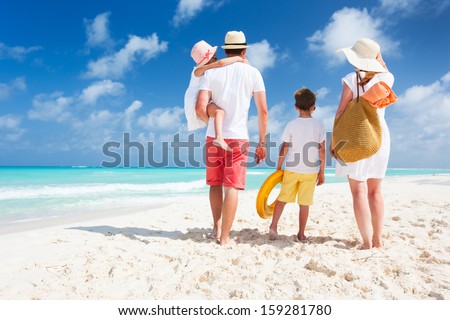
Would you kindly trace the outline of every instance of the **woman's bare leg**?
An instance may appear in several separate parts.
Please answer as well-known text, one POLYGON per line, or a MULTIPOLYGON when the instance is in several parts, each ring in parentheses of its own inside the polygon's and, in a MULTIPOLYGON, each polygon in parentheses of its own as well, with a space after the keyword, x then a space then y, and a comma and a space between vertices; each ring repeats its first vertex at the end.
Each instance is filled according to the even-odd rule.
POLYGON ((381 179, 368 179, 367 183, 368 187, 368 199, 370 208, 373 233, 372 241, 373 247, 379 248, 383 246, 382 237, 383 224, 384 216, 384 200, 382 196, 381 189, 381 179))
POLYGON ((371 219, 370 208, 368 198, 368 187, 366 181, 359 181, 349 178, 349 182, 353 200, 353 205, 354 213, 357 223, 363 242, 362 249, 372 249, 371 228, 371 219))

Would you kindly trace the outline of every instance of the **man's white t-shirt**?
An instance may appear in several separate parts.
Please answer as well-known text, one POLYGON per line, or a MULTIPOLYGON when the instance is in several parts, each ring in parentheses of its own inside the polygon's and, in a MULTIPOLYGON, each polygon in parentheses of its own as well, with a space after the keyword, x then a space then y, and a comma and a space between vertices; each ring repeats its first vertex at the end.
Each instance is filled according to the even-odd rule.
POLYGON ((319 156, 319 144, 325 141, 325 129, 324 125, 321 121, 314 118, 298 118, 289 122, 286 126, 282 135, 282 141, 290 144, 285 161, 285 170, 293 172, 306 174, 319 172, 320 167, 319 156))
MULTIPOLYGON (((226 112, 223 125, 223 137, 230 139, 249 139, 248 128, 248 114, 250 106, 250 102, 254 92, 266 91, 261 73, 256 68, 244 63, 235 63, 224 67, 211 69, 205 72, 204 76, 201 76, 199 90, 207 90, 212 92, 212 101, 226 112)), ((214 119, 210 117, 207 130, 207 136, 214 137, 214 119)))

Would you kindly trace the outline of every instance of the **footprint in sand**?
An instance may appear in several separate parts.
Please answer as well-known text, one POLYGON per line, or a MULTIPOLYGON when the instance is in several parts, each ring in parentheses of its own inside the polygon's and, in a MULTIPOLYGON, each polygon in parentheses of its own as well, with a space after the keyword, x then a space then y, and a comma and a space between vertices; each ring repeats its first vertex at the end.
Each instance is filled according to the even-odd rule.
POLYGON ((212 282, 214 277, 212 272, 208 271, 206 271, 206 272, 202 274, 199 278, 199 282, 204 283, 202 282, 206 282, 211 283, 212 282))
POLYGON ((439 238, 437 237, 432 237, 436 234, 438 234, 438 235, 443 233, 443 231, 442 230, 437 228, 438 229, 434 229, 428 232, 428 236, 432 238, 439 238))
POLYGON ((440 260, 435 257, 428 252, 427 251, 423 251, 419 257, 419 260, 428 264, 440 264, 440 260))
POLYGON ((422 223, 419 223, 411 222, 411 225, 415 227, 419 227, 424 228, 426 227, 426 225, 422 223))
POLYGON ((437 300, 445 300, 445 297, 440 293, 434 292, 430 292, 429 295, 429 297, 434 298, 437 300))
POLYGON ((305 265, 305 268, 309 270, 326 274, 329 277, 336 275, 336 271, 332 270, 325 266, 318 264, 320 263, 312 259, 305 265))
POLYGON ((436 224, 437 225, 444 227, 448 227, 448 223, 444 222, 446 221, 435 219, 434 220, 433 218, 432 223, 433 228, 436 224))
POLYGON ((350 282, 354 281, 358 279, 359 278, 350 272, 345 274, 344 275, 344 279, 349 282, 350 282))

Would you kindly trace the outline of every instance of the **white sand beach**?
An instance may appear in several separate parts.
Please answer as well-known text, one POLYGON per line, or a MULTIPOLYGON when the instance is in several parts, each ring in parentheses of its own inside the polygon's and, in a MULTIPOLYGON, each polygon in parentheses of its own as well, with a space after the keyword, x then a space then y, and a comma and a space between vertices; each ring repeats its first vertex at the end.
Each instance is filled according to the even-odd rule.
POLYGON ((177 199, 163 207, 85 217, 80 221, 66 221, 58 226, 47 221, 21 232, 19 226, 0 231, 0 254, 2 261, 0 268, 0 299, 284 299, 450 299, 450 176, 446 175, 411 177, 389 177, 384 180, 383 191, 386 206, 385 229, 385 248, 359 251, 359 235, 353 215, 350 192, 347 183, 326 184, 317 188, 307 227, 308 243, 295 242, 298 222, 297 205, 287 205, 279 224, 280 240, 269 242, 267 232, 270 221, 261 219, 255 211, 256 190, 241 192, 238 211, 232 234, 238 244, 232 247, 221 247, 206 236, 211 230, 211 219, 207 196, 177 199))

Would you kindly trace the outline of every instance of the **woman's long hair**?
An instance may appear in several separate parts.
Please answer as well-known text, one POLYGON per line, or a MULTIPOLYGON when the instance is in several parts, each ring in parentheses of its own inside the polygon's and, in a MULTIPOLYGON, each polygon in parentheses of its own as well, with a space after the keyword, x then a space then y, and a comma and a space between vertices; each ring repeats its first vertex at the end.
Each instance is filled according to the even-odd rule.
MULTIPOLYGON (((359 70, 357 71, 358 75, 357 80, 359 85, 363 87, 379 72, 366 71, 362 70, 359 70), (365 73, 364 77, 361 79, 359 72, 361 71, 364 71, 365 73)), ((382 60, 378 62, 387 70, 387 67, 384 61, 382 60)))
POLYGON ((364 77, 361 79, 359 72, 364 71, 362 70, 358 70, 358 81, 357 79, 358 83, 356 83, 362 87, 363 87, 379 72, 365 71, 364 70, 365 74, 364 77))

